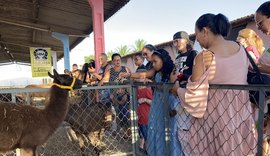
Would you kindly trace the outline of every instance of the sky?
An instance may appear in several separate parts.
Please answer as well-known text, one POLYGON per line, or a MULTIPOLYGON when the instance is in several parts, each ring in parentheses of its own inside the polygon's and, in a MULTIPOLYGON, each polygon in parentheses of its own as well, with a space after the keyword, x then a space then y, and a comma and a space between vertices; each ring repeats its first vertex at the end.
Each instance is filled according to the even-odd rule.
MULTIPOLYGON (((134 42, 138 39, 142 39, 151 44, 158 44, 172 40, 172 37, 175 32, 182 30, 187 31, 189 34, 194 33, 194 25, 196 21, 202 14, 209 13, 222 13, 228 17, 230 21, 254 13, 261 3, 266 2, 262 0, 205 0, 201 1, 195 0, 182 1, 184 0, 171 0, 167 1, 163 0, 130 0, 130 2, 108 20, 106 21, 104 26, 105 38, 105 52, 110 51, 121 45, 134 45, 134 42)), ((94 45, 93 34, 91 34, 89 38, 87 38, 80 44, 72 50, 71 59, 71 64, 81 62, 83 61, 84 56, 94 53, 94 45)), ((63 63, 59 61, 60 66, 63 67, 63 63)))
MULTIPOLYGON (((153 45, 173 40, 172 39, 173 34, 178 31, 183 30, 189 33, 189 34, 194 33, 194 25, 197 19, 202 15, 206 13, 215 13, 213 14, 221 13, 227 16, 230 21, 249 15, 255 12, 258 7, 265 1, 261 0, 205 0, 201 1, 195 0, 190 0, 186 1, 182 0, 130 0, 130 2, 121 9, 108 20, 106 21, 104 26, 105 40, 105 52, 110 51, 121 45, 125 45, 132 46, 137 39, 142 39, 153 45)), ((93 33, 87 38, 78 45, 78 46, 71 50, 70 59, 70 64, 76 63, 79 64, 83 64, 84 56, 94 54, 94 46, 93 33)), ((31 77, 30 68, 28 67, 19 67, 15 65, 6 67, 10 71, 7 77, 1 77, 0 80, 9 77, 17 77, 22 75, 27 77, 31 77)), ((58 71, 62 72, 64 69, 63 59, 58 62, 58 71)), ((6 72, 1 66, 0 68, 0 73, 6 72)))

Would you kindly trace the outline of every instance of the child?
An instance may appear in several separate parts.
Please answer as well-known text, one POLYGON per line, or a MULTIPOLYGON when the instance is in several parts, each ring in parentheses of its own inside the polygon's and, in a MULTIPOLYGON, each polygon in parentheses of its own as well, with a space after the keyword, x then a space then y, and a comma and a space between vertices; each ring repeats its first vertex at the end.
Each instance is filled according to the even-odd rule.
POLYGON ((126 90, 127 89, 121 88, 120 87, 117 91, 116 97, 116 101, 118 105, 119 112, 118 117, 120 121, 119 120, 119 124, 124 130, 124 134, 123 138, 128 140, 131 135, 130 124, 130 116, 129 95, 126 90))
POLYGON ((141 139, 140 150, 145 153, 145 147, 147 140, 148 122, 148 117, 150 109, 150 106, 152 102, 152 91, 150 87, 147 87, 139 86, 137 90, 137 97, 139 106, 137 107, 138 123, 139 130, 139 134, 141 134, 141 139))
POLYGON ((247 28, 240 30, 237 39, 237 41, 244 46, 256 63, 258 62, 259 58, 263 52, 264 51, 264 47, 263 40, 258 36, 254 30, 247 28))
MULTIPOLYGON (((149 156, 166 155, 165 148, 166 144, 165 137, 165 114, 169 113, 169 112, 165 112, 166 108, 166 104, 170 110, 174 110, 180 104, 176 96, 169 92, 169 96, 168 99, 164 99, 164 94, 162 87, 154 87, 154 93, 148 119, 148 128, 147 139, 149 143, 147 145, 147 153, 149 156)), ((150 78, 154 77, 155 82, 163 83, 172 82, 172 78, 174 74, 173 70, 175 67, 173 62, 167 51, 163 49, 159 49, 153 52, 152 56, 153 68, 145 72, 137 73, 126 73, 128 74, 122 73, 120 75, 121 77, 142 78, 150 78)), ((177 130, 178 126, 176 122, 177 118, 176 113, 177 115, 179 110, 174 111, 170 112, 171 116, 170 119, 170 130, 171 134, 170 141, 170 156, 182 156, 183 154, 180 143, 177 137, 177 130), (174 112, 175 114, 171 113, 174 112)))

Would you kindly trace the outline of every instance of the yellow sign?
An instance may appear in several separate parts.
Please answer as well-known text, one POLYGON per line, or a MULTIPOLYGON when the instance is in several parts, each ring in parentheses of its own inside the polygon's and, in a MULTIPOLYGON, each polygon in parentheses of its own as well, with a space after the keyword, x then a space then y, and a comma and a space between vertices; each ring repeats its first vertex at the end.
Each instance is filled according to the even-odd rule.
POLYGON ((32 77, 44 77, 48 76, 48 72, 51 72, 52 65, 51 64, 51 49, 49 48, 37 48, 31 47, 30 50, 31 61, 32 71, 32 77))

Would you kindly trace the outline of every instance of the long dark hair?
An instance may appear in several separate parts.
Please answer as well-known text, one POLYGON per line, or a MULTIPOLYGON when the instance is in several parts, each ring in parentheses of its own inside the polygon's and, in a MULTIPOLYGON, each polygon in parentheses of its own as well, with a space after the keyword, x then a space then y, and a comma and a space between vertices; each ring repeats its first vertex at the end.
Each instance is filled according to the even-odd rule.
POLYGON ((196 26, 200 31, 205 27, 209 28, 212 33, 216 35, 223 35, 221 36, 226 37, 228 34, 230 30, 231 26, 229 21, 227 17, 222 14, 218 14, 216 15, 208 13, 201 16, 199 18, 196 22, 196 26))
POLYGON ((80 70, 81 81, 82 79, 83 83, 87 83, 86 80, 86 79, 88 72, 88 65, 90 64, 86 63, 83 65, 81 72, 80 70))
POLYGON ((268 2, 265 2, 261 5, 260 6, 256 11, 256 13, 261 13, 263 15, 267 16, 269 19, 270 15, 270 1, 266 1, 268 2))
POLYGON ((170 78, 170 75, 173 70, 175 66, 168 52, 164 49, 159 49, 155 51, 154 52, 152 55, 156 55, 158 57, 162 60, 163 64, 161 71, 162 75, 162 80, 160 81, 164 82, 168 82, 170 78))

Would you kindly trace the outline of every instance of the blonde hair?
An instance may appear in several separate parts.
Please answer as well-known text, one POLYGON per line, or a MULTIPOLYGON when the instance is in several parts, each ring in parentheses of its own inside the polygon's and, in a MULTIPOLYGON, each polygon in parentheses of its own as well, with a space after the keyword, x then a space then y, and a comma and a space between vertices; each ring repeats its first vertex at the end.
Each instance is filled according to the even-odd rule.
POLYGON ((255 46, 261 56, 262 52, 263 54, 264 48, 264 44, 262 39, 258 36, 254 30, 247 28, 240 30, 239 33, 238 37, 240 37, 244 39, 246 39, 246 44, 249 46, 255 46))

